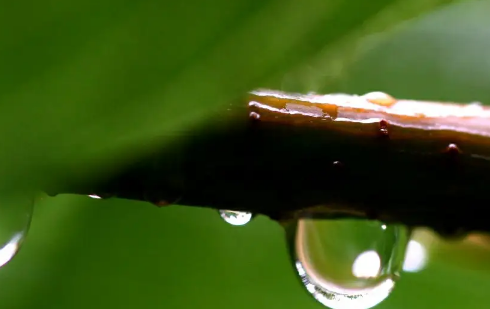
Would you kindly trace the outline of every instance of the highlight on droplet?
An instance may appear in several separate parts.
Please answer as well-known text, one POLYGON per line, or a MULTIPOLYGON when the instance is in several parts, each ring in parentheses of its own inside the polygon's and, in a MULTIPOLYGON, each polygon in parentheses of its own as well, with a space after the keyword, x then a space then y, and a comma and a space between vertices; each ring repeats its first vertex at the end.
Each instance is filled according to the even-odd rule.
POLYGON ((299 275, 308 292, 318 301, 325 306, 334 309, 366 309, 371 308, 377 305, 387 298, 392 291, 395 285, 395 281, 388 278, 375 287, 367 289, 354 290, 344 289, 321 280, 317 281, 319 279, 309 275, 298 260, 296 267, 299 275))
POLYGON ((13 194, 9 192, 3 192, 0 196, 0 267, 5 266, 18 252, 28 232, 31 220, 33 210, 33 206, 35 199, 33 195, 28 194, 24 195, 20 194, 13 194))
POLYGON ((20 244, 24 236, 23 234, 19 233, 14 236, 10 241, 1 248, 0 249, 0 267, 4 266, 7 263, 13 258, 20 248, 20 244))
POLYGON ((416 272, 420 271, 425 268, 428 260, 428 256, 426 248, 419 242, 415 240, 410 240, 408 244, 405 258, 403 266, 403 271, 408 272, 416 272))
POLYGON ((377 252, 373 250, 369 250, 371 251, 366 251, 360 254, 356 259, 353 264, 352 271, 353 275, 359 278, 367 278, 374 277, 378 276, 381 269, 381 261, 379 256, 377 252))
POLYGON ((94 199, 101 199, 103 198, 98 195, 92 194, 87 196, 94 199))
POLYGON ((253 216, 253 214, 249 212, 245 212, 228 210, 219 210, 220 215, 223 220, 228 223, 232 225, 239 226, 244 225, 250 222, 253 216))

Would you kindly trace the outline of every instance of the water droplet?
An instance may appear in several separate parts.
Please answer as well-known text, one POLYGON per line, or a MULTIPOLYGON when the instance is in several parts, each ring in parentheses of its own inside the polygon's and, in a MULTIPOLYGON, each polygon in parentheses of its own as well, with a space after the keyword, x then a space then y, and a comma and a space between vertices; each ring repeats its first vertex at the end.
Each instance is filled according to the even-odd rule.
POLYGON ((448 145, 446 150, 449 154, 454 155, 459 154, 461 152, 459 148, 456 144, 452 143, 448 145))
POLYGON ((334 161, 332 164, 332 170, 335 175, 335 177, 343 177, 344 171, 344 164, 340 161, 334 161))
POLYGON ((239 225, 244 225, 251 221, 253 214, 249 212, 245 212, 228 210, 219 210, 220 215, 224 221, 232 225, 241 226, 239 225))
POLYGON ((94 199, 102 199, 102 197, 98 195, 94 194, 92 194, 90 195, 87 196, 94 199))
POLYGON ((379 129, 380 133, 384 136, 388 136, 389 134, 388 126, 388 122, 385 120, 381 120, 379 123, 379 129))
POLYGON ((16 254, 19 250, 22 243, 27 233, 31 220, 34 202, 34 198, 30 196, 19 196, 7 194, 2 194, 0 197, 0 267, 8 263, 16 254))
POLYGON ((335 309, 344 309, 349 308, 362 309, 371 308, 386 299, 392 291, 402 269, 406 249, 409 238, 409 229, 401 225, 389 225, 376 221, 347 219, 343 220, 325 220, 304 218, 286 227, 293 262, 302 282, 315 299, 327 307, 335 309))
POLYGON ((377 105, 384 106, 390 106, 394 104, 397 100, 388 94, 383 92, 375 91, 377 92, 371 92, 364 95, 362 96, 370 102, 377 105))
POLYGON ((160 186, 166 190, 162 190, 159 188, 153 188, 155 187, 147 188, 143 195, 143 199, 148 202, 158 207, 164 207, 177 204, 181 200, 182 196, 180 190, 176 189, 174 184, 165 183, 159 182, 160 186))
POLYGON ((161 200, 159 201, 153 203, 153 204, 158 207, 165 207, 173 204, 165 200, 161 200))
POLYGON ((251 116, 249 117, 255 120, 259 120, 260 118, 260 114, 256 112, 250 112, 249 116, 251 116))

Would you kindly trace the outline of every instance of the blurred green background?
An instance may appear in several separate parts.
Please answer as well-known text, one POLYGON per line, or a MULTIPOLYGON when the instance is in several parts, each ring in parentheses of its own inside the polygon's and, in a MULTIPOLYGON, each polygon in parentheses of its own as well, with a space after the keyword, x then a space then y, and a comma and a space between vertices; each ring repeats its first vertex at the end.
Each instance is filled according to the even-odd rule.
MULTIPOLYGON (((189 130, 206 121, 215 109, 224 108, 229 100, 257 87, 272 87, 284 90, 361 93, 380 90, 404 98, 490 103, 490 1, 384 0, 295 0, 255 0, 167 1, 53 1, 3 1, 0 11, 0 186, 4 189, 33 188, 70 179, 87 180, 110 171, 145 149, 153 147, 156 137, 161 145, 176 138, 184 138, 189 130)), ((144 203, 116 200, 95 200, 80 196, 60 196, 41 201, 36 206, 30 234, 18 256, 0 271, 0 308, 320 308, 298 281, 289 262, 282 228, 274 222, 260 216, 246 227, 235 227, 224 224, 215 211, 174 206, 162 210, 144 203)), ((490 306, 487 294, 490 283, 490 249, 470 243, 450 244, 432 240, 428 267, 418 273, 404 274, 393 295, 377 308, 479 308, 490 306)))

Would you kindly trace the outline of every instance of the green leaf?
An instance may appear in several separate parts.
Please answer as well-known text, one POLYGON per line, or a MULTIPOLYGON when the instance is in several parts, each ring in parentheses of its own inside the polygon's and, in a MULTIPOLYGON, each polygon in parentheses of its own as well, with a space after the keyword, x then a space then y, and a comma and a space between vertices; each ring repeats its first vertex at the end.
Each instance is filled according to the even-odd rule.
MULTIPOLYGON (((490 102, 489 91, 489 1, 473 1, 441 7, 429 0, 373 1, 187 1, 112 1, 5 2, 0 11, 0 146, 1 185, 23 186, 70 177, 94 177, 150 146, 156 137, 162 137, 162 145, 173 138, 184 138, 188 131, 245 91, 259 86, 308 91, 343 91, 355 93, 382 90, 399 97, 490 102)), ((114 200, 93 200, 86 197, 61 196, 43 201, 37 205, 31 231, 19 255, 0 271, 0 303, 2 308, 143 308, 283 309, 288 308, 322 308, 302 287, 289 260, 281 226, 260 216, 243 228, 226 225, 214 210, 173 207, 161 209, 143 203, 114 200)), ((453 244, 449 249, 430 243, 429 266, 420 273, 403 274, 394 294, 376 309, 457 308, 479 309, 488 306, 489 249, 453 244)))

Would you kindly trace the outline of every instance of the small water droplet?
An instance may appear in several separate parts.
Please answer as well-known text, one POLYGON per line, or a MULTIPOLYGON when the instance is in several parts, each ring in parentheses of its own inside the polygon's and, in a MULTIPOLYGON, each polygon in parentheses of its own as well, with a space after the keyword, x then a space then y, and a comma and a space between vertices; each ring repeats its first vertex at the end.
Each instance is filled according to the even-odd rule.
POLYGON ((459 148, 456 144, 452 143, 450 143, 447 147, 446 151, 450 154, 453 155, 459 154, 461 152, 459 148))
POLYGON ((220 215, 224 221, 232 225, 241 226, 239 225, 244 225, 251 221, 253 214, 249 212, 245 212, 228 210, 219 210, 220 215))
POLYGON ((173 204, 165 200, 161 200, 159 201, 153 203, 153 204, 158 207, 165 207, 173 204))
POLYGON ((409 238, 409 230, 401 225, 389 225, 376 221, 346 219, 342 220, 325 220, 304 218, 287 227, 288 241, 293 262, 303 284, 315 299, 327 307, 335 309, 355 308, 360 309, 370 308, 378 304, 388 297, 392 291, 402 269, 406 249, 409 238))
POLYGON ((389 134, 388 126, 388 122, 385 120, 381 120, 379 123, 379 132, 384 136, 388 136, 389 134))
POLYGON ((146 201, 158 207, 163 207, 173 205, 178 203, 182 197, 180 190, 176 189, 174 184, 159 182, 161 188, 149 187, 144 191, 143 198, 146 201), (165 191, 160 189, 165 187, 165 191))
POLYGON ((377 92, 371 92, 364 95, 362 96, 370 102, 377 105, 384 106, 390 106, 394 104, 397 100, 388 94, 383 92, 375 91, 377 92))
POLYGON ((249 117, 255 120, 259 120, 260 118, 260 114, 256 112, 250 112, 249 116, 251 116, 249 117))
POLYGON ((19 250, 24 239, 28 231, 30 224, 33 210, 34 198, 27 196, 21 196, 6 194, 2 194, 0 197, 0 268, 6 264, 14 257, 19 250))
POLYGON ((94 194, 91 194, 87 196, 94 199, 102 199, 102 197, 98 195, 94 194))
POLYGON ((344 171, 344 164, 340 161, 334 161, 332 164, 332 169, 336 176, 337 177, 342 177, 342 175, 344 171))

